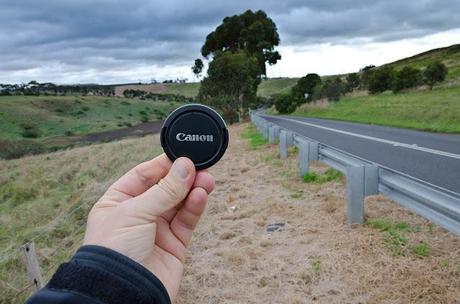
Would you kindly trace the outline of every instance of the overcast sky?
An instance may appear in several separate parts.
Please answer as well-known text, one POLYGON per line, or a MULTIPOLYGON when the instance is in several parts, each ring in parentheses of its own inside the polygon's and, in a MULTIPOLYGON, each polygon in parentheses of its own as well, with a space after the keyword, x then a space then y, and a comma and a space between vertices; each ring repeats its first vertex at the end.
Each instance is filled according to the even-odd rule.
POLYGON ((0 0, 0 83, 27 82, 34 79, 40 82, 50 81, 58 83, 118 83, 169 79, 179 77, 194 80, 190 68, 194 59, 200 57, 200 48, 207 34, 219 24, 225 16, 241 13, 248 9, 263 9, 277 24, 281 41, 278 48, 283 58, 277 65, 268 68, 268 77, 285 77, 300 76, 313 72, 325 75, 355 71, 368 64, 378 65, 434 48, 460 43, 460 1, 456 0, 310 0, 262 0, 258 1, 242 0, 223 1, 217 0, 175 0, 159 1, 137 0, 98 1, 84 0, 0 0))

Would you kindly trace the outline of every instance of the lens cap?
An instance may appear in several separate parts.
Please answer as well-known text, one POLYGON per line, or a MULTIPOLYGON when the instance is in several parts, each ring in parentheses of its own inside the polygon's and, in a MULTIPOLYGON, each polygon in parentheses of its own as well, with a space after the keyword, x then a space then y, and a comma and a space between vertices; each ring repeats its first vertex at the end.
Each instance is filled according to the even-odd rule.
POLYGON ((215 164, 224 154, 228 144, 228 133, 225 122, 219 114, 209 107, 198 104, 187 104, 175 110, 167 117, 161 130, 161 144, 167 156, 172 161, 180 157, 186 157, 192 160, 197 170, 208 168, 215 164))

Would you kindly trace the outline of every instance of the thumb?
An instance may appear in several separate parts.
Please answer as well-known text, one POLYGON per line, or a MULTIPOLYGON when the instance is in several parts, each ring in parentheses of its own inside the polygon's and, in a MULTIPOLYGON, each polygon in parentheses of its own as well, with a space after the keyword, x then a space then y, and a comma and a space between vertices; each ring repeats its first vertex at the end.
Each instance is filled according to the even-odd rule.
POLYGON ((184 200, 190 191, 195 179, 195 168, 193 163, 189 158, 181 157, 175 161, 167 175, 152 187, 140 195, 126 202, 126 207, 138 215, 143 217, 148 216, 155 217, 159 216, 166 211, 174 207, 184 200))

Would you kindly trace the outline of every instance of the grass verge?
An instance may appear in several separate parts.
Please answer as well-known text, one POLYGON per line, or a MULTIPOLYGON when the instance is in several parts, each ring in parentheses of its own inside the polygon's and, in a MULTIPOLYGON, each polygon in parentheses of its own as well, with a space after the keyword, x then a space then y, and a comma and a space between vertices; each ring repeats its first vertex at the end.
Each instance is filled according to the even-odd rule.
POLYGON ((447 87, 445 88, 436 88, 431 91, 420 91, 396 94, 390 93, 385 93, 377 95, 356 97, 346 97, 341 100, 326 107, 320 107, 312 105, 305 105, 298 108, 294 115, 319 118, 331 119, 373 124, 414 129, 428 131, 452 133, 460 133, 460 87, 447 87))
POLYGON ((245 130, 241 133, 241 137, 248 140, 252 149, 256 149, 260 147, 264 146, 268 144, 268 140, 262 137, 258 131, 253 124, 248 124, 245 130))

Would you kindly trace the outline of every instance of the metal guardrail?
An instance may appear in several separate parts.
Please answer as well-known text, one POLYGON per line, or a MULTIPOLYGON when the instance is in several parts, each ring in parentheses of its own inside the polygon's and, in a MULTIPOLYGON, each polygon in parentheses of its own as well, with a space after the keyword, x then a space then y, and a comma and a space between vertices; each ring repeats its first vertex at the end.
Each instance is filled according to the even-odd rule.
POLYGON ((340 171, 347 176, 347 216, 350 224, 361 224, 364 220, 364 200, 366 196, 380 194, 388 197, 402 206, 430 220, 455 234, 460 235, 460 194, 442 188, 397 171, 324 144, 281 127, 261 117, 259 113, 251 112, 250 118, 264 138, 268 138, 270 144, 274 144, 279 140, 280 159, 286 159, 289 145, 299 147, 299 174, 302 176, 309 172, 309 165, 311 161, 319 160, 340 171))

